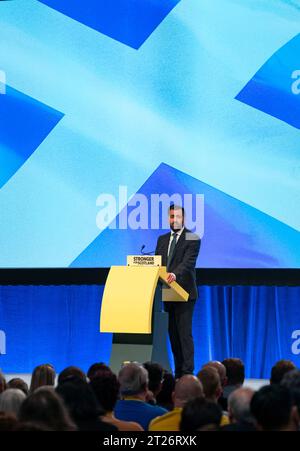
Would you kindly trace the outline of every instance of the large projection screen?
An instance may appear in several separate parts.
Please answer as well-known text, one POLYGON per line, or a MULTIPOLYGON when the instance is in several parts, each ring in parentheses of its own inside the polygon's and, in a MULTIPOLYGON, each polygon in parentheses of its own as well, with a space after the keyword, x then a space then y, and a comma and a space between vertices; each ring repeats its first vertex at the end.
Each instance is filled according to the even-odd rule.
POLYGON ((0 268, 30 268, 107 267, 114 264, 125 264, 126 255, 154 251, 158 235, 168 232, 167 205, 181 201, 186 211, 187 226, 201 236, 201 249, 197 264, 201 268, 300 268, 300 8, 295 1, 277 0, 48 0, 0 1, 0 268))

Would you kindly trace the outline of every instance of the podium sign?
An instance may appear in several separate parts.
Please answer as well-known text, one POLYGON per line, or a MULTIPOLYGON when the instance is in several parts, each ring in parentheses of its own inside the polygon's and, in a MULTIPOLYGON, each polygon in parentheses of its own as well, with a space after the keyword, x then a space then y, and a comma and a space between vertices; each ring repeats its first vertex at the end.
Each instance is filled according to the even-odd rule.
POLYGON ((161 266, 162 261, 162 257, 159 255, 152 256, 146 255, 141 255, 143 256, 137 255, 129 255, 131 256, 127 256, 127 266, 161 266))

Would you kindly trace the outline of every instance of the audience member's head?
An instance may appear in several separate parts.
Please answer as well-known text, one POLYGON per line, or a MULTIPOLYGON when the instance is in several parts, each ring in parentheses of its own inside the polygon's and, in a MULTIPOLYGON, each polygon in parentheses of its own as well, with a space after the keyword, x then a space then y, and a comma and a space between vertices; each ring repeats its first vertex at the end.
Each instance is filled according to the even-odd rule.
POLYGON ((98 362, 100 363, 96 363, 92 364, 88 370, 87 375, 89 381, 92 381, 93 379, 94 378, 102 375, 107 373, 111 373, 112 372, 111 368, 104 363, 105 362, 98 362))
POLYGON ((105 413, 112 412, 118 399, 120 385, 116 375, 111 372, 97 377, 92 379, 90 385, 101 407, 105 412, 105 413))
POLYGON ((4 376, 1 372, 0 370, 0 393, 2 393, 6 388, 6 380, 4 376))
POLYGON ((75 366, 70 366, 61 371, 58 377, 58 385, 68 380, 71 380, 75 378, 82 379, 80 380, 86 381, 86 376, 84 372, 79 368, 75 366))
POLYGON ((87 382, 80 379, 74 379, 71 381, 66 381, 61 384, 57 386, 56 391, 63 400, 65 405, 66 406, 71 417, 77 425, 81 421, 92 420, 99 417, 100 415, 104 413, 100 407, 95 395, 92 389, 87 382))
POLYGON ((256 420, 258 429, 266 431, 277 430, 298 430, 299 426, 299 417, 297 407, 293 405, 293 400, 290 392, 287 388, 274 383, 273 385, 265 386, 259 389, 253 396, 250 405, 251 412, 256 420))
POLYGON ((280 384, 285 374, 292 370, 296 369, 296 368, 295 364, 291 361, 282 359, 282 360, 277 361, 271 370, 270 384, 280 384))
POLYGON ((294 404, 297 406, 299 415, 300 415, 300 370, 296 369, 295 369, 288 372, 284 375, 280 385, 281 385, 289 389, 292 395, 294 404))
POLYGON ((164 373, 164 377, 162 383, 162 387, 156 398, 157 404, 162 407, 166 408, 168 410, 172 410, 174 407, 173 397, 172 395, 174 391, 175 387, 175 378, 173 374, 165 370, 164 373))
POLYGON ((246 422, 253 423, 253 418, 251 414, 250 407, 250 403, 252 398, 254 394, 254 390, 250 388, 245 387, 241 387, 234 391, 229 395, 228 402, 228 413, 229 419, 231 423, 242 423, 246 422))
POLYGON ((215 368, 210 366, 207 366, 199 371, 197 375, 198 378, 202 384, 205 398, 214 402, 216 402, 221 395, 222 391, 219 374, 215 368))
POLYGON ((222 363, 226 369, 227 385, 230 385, 239 386, 243 385, 245 378, 245 369, 244 364, 242 360, 238 358, 228 358, 222 361, 222 363))
POLYGON ((198 378, 192 375, 183 375, 176 383, 173 397, 174 401, 174 406, 182 408, 189 401, 196 398, 204 398, 204 396, 202 384, 198 378))
POLYGON ((15 389, 19 389, 20 390, 27 396, 29 393, 29 389, 27 384, 23 379, 19 378, 12 378, 7 384, 7 388, 15 389))
POLYGON ((119 372, 118 378, 120 385, 120 392, 121 396, 132 396, 139 397, 143 400, 145 400, 148 388, 148 373, 146 369, 142 366, 135 363, 128 363, 123 366, 119 372))
POLYGON ((37 366, 33 371, 31 379, 30 392, 31 393, 33 393, 37 388, 45 386, 54 386, 55 382, 55 372, 54 367, 50 364, 44 364, 37 366))
POLYGON ((12 414, 16 416, 18 416, 19 410, 21 405, 26 398, 26 396, 23 391, 22 391, 18 389, 6 389, 5 391, 0 394, 0 411, 1 411, 8 414, 12 414))
POLYGON ((212 361, 208 362, 202 366, 202 369, 208 367, 213 367, 217 370, 219 375, 222 388, 224 388, 224 385, 225 387, 227 383, 226 368, 221 362, 217 361, 212 361))
POLYGON ((214 402, 199 397, 194 399, 187 402, 182 411, 180 427, 180 431, 184 432, 188 432, 204 430, 217 430, 220 426, 222 415, 222 410, 220 406, 214 402))
POLYGON ((164 372, 163 367, 159 364, 148 361, 143 364, 144 368, 147 370, 148 374, 148 388, 153 394, 155 398, 161 390, 164 372))
POLYGON ((42 387, 37 389, 25 399, 20 408, 19 417, 20 422, 31 423, 45 425, 46 427, 56 431, 71 431, 77 429, 71 420, 67 410, 65 407, 63 402, 51 387, 42 387))

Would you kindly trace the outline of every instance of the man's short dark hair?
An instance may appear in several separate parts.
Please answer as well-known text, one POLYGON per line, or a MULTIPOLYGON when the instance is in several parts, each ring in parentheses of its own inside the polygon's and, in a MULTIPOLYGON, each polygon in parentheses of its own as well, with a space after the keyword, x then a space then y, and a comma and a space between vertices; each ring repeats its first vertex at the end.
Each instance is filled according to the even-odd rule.
POLYGON ((81 379, 77 378, 70 381, 66 381, 56 387, 56 393, 63 399, 64 403, 68 410, 71 416, 75 422, 87 419, 88 418, 92 420, 103 414, 104 412, 99 403, 94 392, 89 384, 81 379))
POLYGON ((223 359, 222 364, 226 367, 227 385, 241 385, 244 383, 245 377, 245 369, 244 364, 242 360, 238 358, 228 358, 224 360, 223 359))
POLYGON ((190 432, 198 430, 205 426, 210 425, 214 425, 216 429, 219 427, 221 422, 222 416, 222 412, 221 407, 217 404, 204 398, 196 398, 192 400, 187 402, 184 407, 182 411, 180 426, 180 431, 186 432, 190 432))
POLYGON ((296 369, 286 372, 284 376, 280 384, 280 385, 285 387, 289 389, 293 398, 293 402, 297 407, 299 415, 300 417, 300 370, 296 369))
POLYGON ((263 430, 269 431, 274 430, 278 430, 285 426, 289 423, 292 407, 293 406, 291 393, 287 388, 276 384, 262 387, 255 393, 251 401, 250 406, 251 413, 255 418, 259 426, 261 426, 263 430))
POLYGON ((100 405, 104 410, 106 412, 112 412, 118 399, 120 385, 118 381, 117 376, 113 373, 109 373, 93 378, 90 385, 100 405))
POLYGON ((86 376, 84 372, 79 368, 75 366, 69 366, 61 371, 58 377, 58 385, 68 380, 72 380, 75 378, 82 379, 80 380, 86 381, 86 376))
POLYGON ((164 372, 164 376, 161 390, 158 394, 156 398, 157 404, 161 406, 166 408, 168 410, 173 410, 174 406, 174 404, 172 396, 173 390, 174 392, 176 382, 173 374, 165 370, 164 372))
POLYGON ((285 374, 292 370, 296 368, 295 364, 290 360, 286 360, 282 359, 277 362, 276 363, 272 368, 271 373, 270 383, 273 384, 280 384, 285 374))
POLYGON ((148 388, 154 393, 158 391, 161 387, 164 371, 163 367, 160 364, 153 362, 148 361, 143 364, 143 366, 148 372, 148 388))
POLYGON ((105 373, 105 374, 109 373, 113 372, 112 371, 109 366, 108 366, 103 362, 99 362, 92 364, 88 370, 87 375, 90 381, 94 378, 105 373))
POLYGON ((10 388, 19 389, 27 396, 29 393, 29 389, 28 385, 23 379, 19 378, 12 378, 7 384, 7 388, 10 388))
POLYGON ((168 210, 170 214, 170 212, 176 210, 181 210, 182 212, 183 217, 185 215, 185 211, 183 206, 174 204, 171 204, 168 210))

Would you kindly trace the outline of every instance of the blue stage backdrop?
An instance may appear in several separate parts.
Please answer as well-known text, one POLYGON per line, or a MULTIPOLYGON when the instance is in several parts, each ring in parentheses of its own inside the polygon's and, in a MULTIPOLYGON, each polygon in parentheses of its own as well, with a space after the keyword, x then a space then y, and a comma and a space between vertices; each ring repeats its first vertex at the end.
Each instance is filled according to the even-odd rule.
MULTIPOLYGON (((0 366, 5 373, 30 373, 36 365, 47 362, 52 363, 58 372, 68 365, 76 365, 85 370, 96 361, 109 362, 111 347, 112 335, 99 333, 99 319, 103 286, 0 286, 0 366)), ((299 305, 300 287, 255 287, 239 286, 233 287, 203 286, 199 288, 199 296, 194 317, 193 329, 195 341, 196 371, 203 363, 213 359, 221 360, 227 357, 239 357, 245 362, 247 378, 268 378, 273 364, 278 360, 283 358, 293 360, 297 366, 300 358, 300 312, 299 305)))

